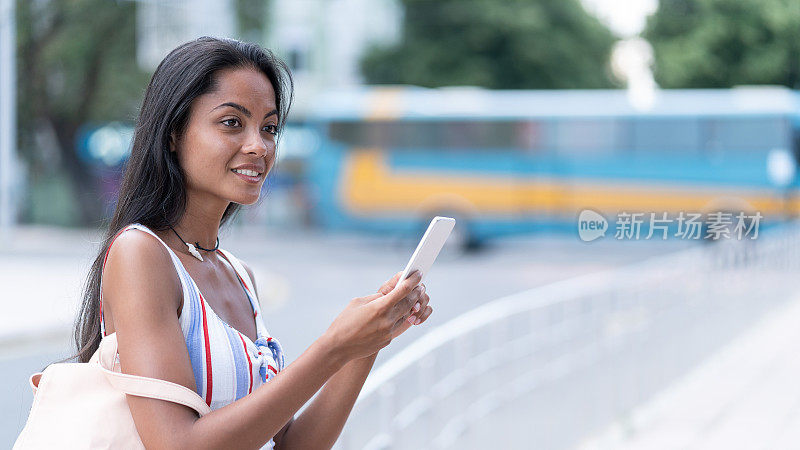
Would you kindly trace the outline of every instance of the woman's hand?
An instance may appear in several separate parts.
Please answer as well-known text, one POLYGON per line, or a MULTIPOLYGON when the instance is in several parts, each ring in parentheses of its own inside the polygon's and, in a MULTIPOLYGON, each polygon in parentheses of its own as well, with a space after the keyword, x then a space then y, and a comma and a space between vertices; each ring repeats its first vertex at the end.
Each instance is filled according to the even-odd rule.
MULTIPOLYGON (((419 296, 417 301, 412 308, 411 314, 407 320, 408 324, 402 324, 403 326, 402 331, 398 334, 401 334, 412 325, 418 325, 424 322, 431 315, 433 310, 432 307, 428 306, 430 299, 426 292, 426 288, 424 283, 420 283, 418 292, 419 296)), ((396 274, 389 280, 382 285, 378 292, 384 295, 388 294, 393 290, 397 283, 402 272, 402 271, 396 274)), ((412 291, 412 295, 414 295, 414 291, 412 291)))
POLYGON ((415 289, 422 277, 418 272, 414 273, 398 285, 399 273, 381 287, 378 293, 353 299, 334 321, 323 336, 334 346, 334 350, 347 360, 369 356, 386 346, 395 338, 411 326, 409 319, 415 322, 419 318, 425 320, 433 310, 426 304, 429 300, 422 287, 415 289))

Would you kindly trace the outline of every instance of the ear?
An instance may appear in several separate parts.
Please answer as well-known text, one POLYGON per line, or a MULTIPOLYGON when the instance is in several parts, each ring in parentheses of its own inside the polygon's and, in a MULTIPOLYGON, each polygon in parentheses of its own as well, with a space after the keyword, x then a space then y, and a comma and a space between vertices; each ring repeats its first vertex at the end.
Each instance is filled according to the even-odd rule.
POLYGON ((177 141, 176 137, 174 133, 171 133, 170 136, 170 152, 175 152, 177 148, 177 141))

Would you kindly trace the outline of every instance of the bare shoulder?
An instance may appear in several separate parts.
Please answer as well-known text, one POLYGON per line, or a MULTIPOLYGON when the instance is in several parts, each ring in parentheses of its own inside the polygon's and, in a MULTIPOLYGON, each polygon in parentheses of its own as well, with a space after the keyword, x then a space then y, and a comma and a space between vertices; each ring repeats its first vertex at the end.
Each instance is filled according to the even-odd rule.
MULTIPOLYGON (((182 385, 191 390, 196 390, 195 380, 185 340, 177 313, 177 307, 181 301, 182 291, 179 279, 168 252, 156 238, 143 231, 133 229, 121 234, 113 243, 108 255, 103 276, 103 301, 113 319, 113 331, 117 336, 120 365, 123 373, 165 380, 182 385)), ((127 401, 139 435, 147 448, 170 447, 179 436, 173 430, 189 427, 195 420, 195 413, 188 407, 172 402, 127 395, 127 401)))
POLYGON ((114 309, 121 302, 135 302, 136 308, 154 308, 161 311, 165 307, 174 312, 180 307, 182 291, 179 279, 167 250, 156 238, 141 230, 131 229, 118 236, 110 248, 103 273, 103 299, 114 309))

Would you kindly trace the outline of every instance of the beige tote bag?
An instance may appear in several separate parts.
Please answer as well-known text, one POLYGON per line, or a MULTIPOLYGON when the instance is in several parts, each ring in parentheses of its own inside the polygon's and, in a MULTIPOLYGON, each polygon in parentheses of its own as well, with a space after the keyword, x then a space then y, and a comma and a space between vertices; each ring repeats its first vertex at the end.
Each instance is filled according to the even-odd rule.
POLYGON ((197 393, 181 385, 161 380, 120 373, 117 358, 117 345, 116 332, 103 338, 97 351, 88 363, 62 363, 49 365, 43 372, 32 375, 29 381, 35 395, 27 422, 14 446, 14 450, 52 448, 71 449, 144 449, 140 439, 126 401, 126 394, 166 400, 193 408, 201 416, 211 412, 210 408, 197 393))

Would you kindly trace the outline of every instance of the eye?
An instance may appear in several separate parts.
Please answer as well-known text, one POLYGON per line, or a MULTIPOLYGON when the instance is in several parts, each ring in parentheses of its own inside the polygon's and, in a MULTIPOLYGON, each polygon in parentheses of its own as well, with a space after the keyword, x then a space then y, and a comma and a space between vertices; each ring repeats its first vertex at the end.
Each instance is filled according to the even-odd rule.
POLYGON ((271 125, 267 125, 262 129, 272 135, 277 135, 279 130, 277 125, 269 124, 271 125))
POLYGON ((234 127, 239 125, 239 120, 236 118, 230 118, 222 121, 223 124, 228 127, 234 127))

